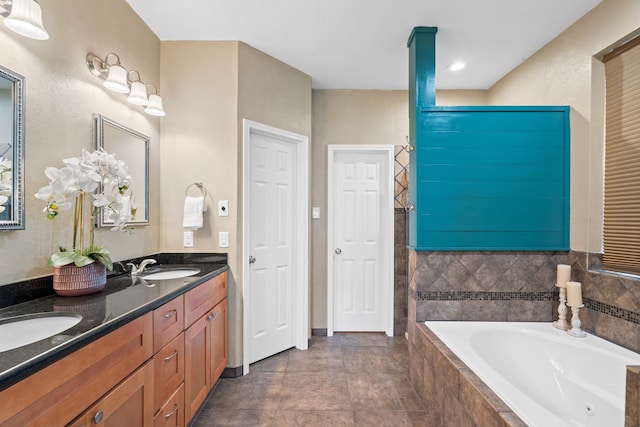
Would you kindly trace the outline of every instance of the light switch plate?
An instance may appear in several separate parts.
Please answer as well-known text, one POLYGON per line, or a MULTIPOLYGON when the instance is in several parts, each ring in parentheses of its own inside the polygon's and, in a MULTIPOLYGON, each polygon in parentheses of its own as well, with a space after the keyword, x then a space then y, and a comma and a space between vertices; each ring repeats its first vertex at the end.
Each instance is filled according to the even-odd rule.
POLYGON ((320 208, 318 207, 312 207, 312 219, 319 219, 320 217, 320 208))
POLYGON ((219 200, 218 203, 218 216, 229 216, 229 204, 228 200, 219 200))
POLYGON ((194 232, 192 231, 184 231, 183 240, 183 245, 185 248, 189 248, 194 247, 194 232))
POLYGON ((229 247, 229 232, 223 231, 225 232, 219 232, 219 242, 218 246, 221 248, 225 248, 229 247))

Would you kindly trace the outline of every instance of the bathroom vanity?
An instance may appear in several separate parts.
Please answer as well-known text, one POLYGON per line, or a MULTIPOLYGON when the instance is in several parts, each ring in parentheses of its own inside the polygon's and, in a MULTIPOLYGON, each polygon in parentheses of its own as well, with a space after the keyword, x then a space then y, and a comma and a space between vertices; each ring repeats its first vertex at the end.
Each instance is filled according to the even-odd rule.
MULTIPOLYGON (((163 280, 146 280, 124 274, 108 280, 105 291, 91 296, 68 298, 49 296, 0 310, 0 318, 35 313, 59 312, 79 314, 83 317, 79 324, 53 337, 0 353, 0 426, 99 426, 103 425, 134 426, 183 426, 188 424, 202 404, 226 366, 228 343, 227 305, 228 265, 205 262, 187 265, 201 271, 193 276, 163 280)), ((164 270, 176 267, 163 265, 164 270)), ((149 273, 159 269, 154 266, 149 273)))

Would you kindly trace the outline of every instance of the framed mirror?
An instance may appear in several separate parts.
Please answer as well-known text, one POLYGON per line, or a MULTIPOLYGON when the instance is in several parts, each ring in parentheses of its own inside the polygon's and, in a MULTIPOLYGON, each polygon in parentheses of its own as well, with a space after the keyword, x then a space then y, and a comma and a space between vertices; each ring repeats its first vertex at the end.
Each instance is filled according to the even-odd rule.
POLYGON ((24 110, 24 92, 25 78, 9 69, 0 66, 0 230, 24 229, 24 110))
MULTIPOLYGON (((149 224, 149 150, 150 138, 100 114, 94 114, 94 133, 96 148, 102 148, 107 152, 115 155, 118 160, 122 160, 126 163, 131 179, 131 184, 127 194, 132 216, 128 224, 133 225, 149 224)), ((98 217, 98 226, 103 227, 113 226, 113 221, 108 217, 108 213, 104 209, 98 217)))

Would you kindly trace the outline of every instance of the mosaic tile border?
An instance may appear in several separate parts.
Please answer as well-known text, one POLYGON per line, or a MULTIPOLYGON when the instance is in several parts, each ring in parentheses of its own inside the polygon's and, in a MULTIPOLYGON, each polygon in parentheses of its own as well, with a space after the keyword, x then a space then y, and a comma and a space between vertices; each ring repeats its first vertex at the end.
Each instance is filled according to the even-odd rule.
POLYGON ((553 301, 557 299, 557 293, 544 291, 536 292, 494 292, 472 291, 433 291, 429 292, 417 291, 413 289, 409 289, 410 297, 417 301, 511 301, 515 300, 532 301, 553 301))
MULTIPOLYGON (((444 291, 422 292, 409 289, 409 297, 416 301, 512 301, 516 300, 525 301, 555 301, 559 298, 557 292, 488 292, 466 291, 444 291)), ((618 307, 589 298, 584 298, 583 301, 585 308, 623 320, 640 325, 640 313, 635 312, 618 307)))
POLYGON ((583 302, 586 308, 601 313, 636 324, 640 324, 640 313, 635 312, 605 303, 589 298, 583 298, 583 302))

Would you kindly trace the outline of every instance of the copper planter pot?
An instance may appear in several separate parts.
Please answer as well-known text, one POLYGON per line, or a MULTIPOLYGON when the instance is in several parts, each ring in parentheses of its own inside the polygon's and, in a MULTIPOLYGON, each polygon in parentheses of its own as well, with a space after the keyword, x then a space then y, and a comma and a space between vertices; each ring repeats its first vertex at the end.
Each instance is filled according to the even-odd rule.
POLYGON ((53 282, 53 286, 56 293, 61 296, 77 296, 91 294, 99 292, 103 290, 106 284, 106 269, 104 265, 96 261, 91 264, 81 267, 71 264, 60 267, 54 267, 53 282))

